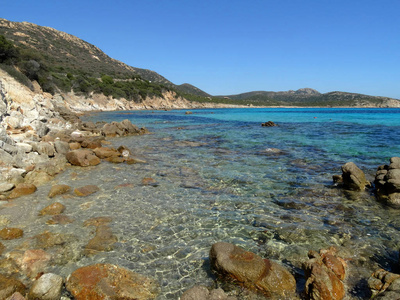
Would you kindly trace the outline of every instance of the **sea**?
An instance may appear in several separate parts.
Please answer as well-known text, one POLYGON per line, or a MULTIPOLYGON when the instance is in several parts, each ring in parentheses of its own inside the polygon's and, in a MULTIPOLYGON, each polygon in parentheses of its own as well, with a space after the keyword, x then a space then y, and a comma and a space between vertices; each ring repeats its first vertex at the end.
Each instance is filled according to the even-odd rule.
POLYGON ((400 225, 400 211, 389 207, 377 200, 372 190, 349 192, 334 183, 331 176, 341 174, 341 166, 347 162, 353 162, 364 171, 368 180, 373 181, 378 166, 388 164, 391 157, 400 156, 400 108, 222 108, 217 109, 173 110, 120 111, 91 113, 83 117, 84 121, 120 121, 127 119, 139 127, 146 127, 152 134, 107 139, 115 147, 123 145, 130 149, 132 156, 145 162, 129 165, 104 162, 97 166, 86 168, 71 167, 56 177, 54 181, 39 188, 34 195, 15 200, 16 207, 2 209, 0 213, 9 214, 13 224, 25 229, 25 237, 33 236, 46 230, 71 236, 71 250, 63 264, 52 266, 52 271, 65 277, 78 267, 96 263, 113 263, 154 279, 161 285, 159 299, 178 299, 184 291, 196 285, 224 288, 227 292, 236 288, 219 281, 210 269, 209 250, 215 242, 228 242, 285 265, 296 278, 300 294, 304 289, 304 274, 301 264, 307 260, 308 251, 335 247, 348 266, 346 284, 348 299, 366 299, 370 297, 367 281, 372 272, 380 268, 399 273, 400 225), (66 225, 47 225, 44 217, 37 217, 38 210, 53 202, 47 196, 50 187, 56 183, 76 187, 92 184, 99 186, 100 191, 85 198, 60 196, 55 199, 66 206, 65 214, 76 221, 66 225), (85 220, 101 216, 112 217, 110 228, 118 238, 113 250, 85 257, 80 251, 93 235, 93 228, 82 226, 85 220), (152 178, 156 182, 151 185, 142 185, 143 178, 152 178), (264 128, 261 123, 273 121, 277 126, 264 128))

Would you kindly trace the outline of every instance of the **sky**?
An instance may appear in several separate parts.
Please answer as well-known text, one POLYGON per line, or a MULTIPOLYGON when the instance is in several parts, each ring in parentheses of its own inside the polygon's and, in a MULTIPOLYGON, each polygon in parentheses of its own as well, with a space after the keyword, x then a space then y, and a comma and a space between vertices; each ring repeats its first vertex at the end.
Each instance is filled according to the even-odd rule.
POLYGON ((213 95, 229 95, 253 91, 283 91, 309 87, 324 93, 332 91, 342 91, 389 97, 400 99, 400 0, 189 0, 129 0, 125 1, 45 0, 26 1, 14 0, 0 0, 0 18, 18 22, 25 21, 54 28, 76 36, 98 47, 109 56, 134 67, 153 70, 176 84, 189 83, 213 95))

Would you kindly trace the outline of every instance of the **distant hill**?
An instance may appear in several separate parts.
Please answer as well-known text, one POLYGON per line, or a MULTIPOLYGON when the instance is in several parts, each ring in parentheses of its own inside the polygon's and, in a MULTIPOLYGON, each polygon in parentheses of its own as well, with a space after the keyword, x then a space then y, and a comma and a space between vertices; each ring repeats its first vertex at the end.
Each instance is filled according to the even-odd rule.
POLYGON ((267 91, 256 91, 235 95, 213 96, 188 83, 176 85, 161 75, 153 71, 129 66, 108 56, 97 47, 74 36, 49 27, 45 27, 26 22, 13 22, 0 18, 0 67, 26 85, 33 89, 32 81, 37 81, 43 90, 50 93, 66 93, 72 91, 78 94, 89 96, 96 94, 102 94, 118 99, 123 98, 129 101, 141 102, 148 97, 158 97, 163 98, 166 93, 182 97, 190 101, 262 106, 367 106, 382 107, 393 106, 400 107, 400 101, 394 99, 342 92, 333 92, 322 94, 312 88, 305 88, 294 91, 277 92, 267 91))
POLYGON ((321 93, 311 88, 302 88, 302 89, 277 92, 267 91, 257 91, 233 95, 228 95, 223 97, 239 103, 250 103, 254 105, 269 106, 339 106, 362 107, 372 106, 375 107, 387 107, 391 106, 400 107, 400 100, 384 97, 372 96, 354 93, 350 93, 337 91, 325 93, 321 93))

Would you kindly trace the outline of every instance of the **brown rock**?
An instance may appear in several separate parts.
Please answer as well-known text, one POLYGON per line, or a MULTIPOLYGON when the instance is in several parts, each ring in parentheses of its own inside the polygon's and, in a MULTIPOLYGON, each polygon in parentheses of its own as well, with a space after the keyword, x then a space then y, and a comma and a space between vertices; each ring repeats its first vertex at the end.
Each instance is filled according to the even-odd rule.
POLYGON ((303 268, 305 271, 306 280, 305 291, 309 299, 332 300, 336 300, 343 299, 345 295, 345 290, 343 281, 345 277, 345 262, 341 258, 336 256, 336 250, 332 247, 326 250, 320 250, 319 254, 314 251, 309 251, 309 261, 303 264, 303 268))
POLYGON ((82 141, 81 146, 81 147, 85 148, 94 149, 101 147, 102 147, 101 141, 103 140, 98 138, 96 139, 91 139, 82 141))
POLYGON ((77 196, 84 197, 90 195, 100 190, 96 185, 87 185, 82 187, 76 188, 75 187, 74 192, 77 196))
POLYGON ((71 187, 67 185, 54 185, 56 186, 52 186, 52 187, 48 194, 48 197, 52 198, 58 195, 64 194, 69 192, 71 189, 71 187))
POLYGON ((156 297, 159 292, 159 286, 152 280, 143 276, 121 267, 109 264, 96 264, 80 268, 74 271, 69 277, 66 284, 66 288, 73 296, 76 300, 97 299, 134 299, 138 300, 153 299, 156 297))
POLYGON ((46 224, 51 225, 57 225, 55 224, 65 225, 71 223, 73 223, 74 220, 67 216, 63 215, 54 215, 51 219, 46 222, 46 224))
POLYGON ((141 160, 136 158, 130 157, 129 156, 126 160, 126 163, 130 165, 131 164, 142 163, 146 163, 146 161, 145 160, 141 160))
POLYGON ((21 268, 28 277, 32 278, 36 277, 37 274, 41 272, 45 272, 48 265, 51 259, 51 255, 45 251, 41 249, 32 249, 30 250, 26 250, 23 255, 22 260, 20 263, 21 268))
POLYGON ((5 248, 5 247, 1 242, 0 244, 0 255, 4 252, 5 248))
POLYGON ((6 277, 0 274, 0 299, 6 299, 11 296, 15 293, 17 292, 22 294, 26 294, 25 293, 26 288, 23 283, 16 279, 12 278, 6 277))
POLYGON ((106 158, 105 160, 111 163, 121 163, 125 162, 125 158, 123 157, 108 157, 110 158, 106 158))
POLYGON ((62 246, 66 244, 66 239, 65 235, 58 233, 54 233, 47 231, 44 232, 35 236, 34 237, 34 238, 36 242, 36 246, 37 248, 46 249, 57 246, 62 246))
POLYGON ((19 228, 9 228, 7 227, 0 230, 0 239, 7 240, 11 240, 21 238, 23 235, 23 230, 19 228))
POLYGON ((378 269, 380 270, 375 271, 368 280, 368 285, 371 290, 372 294, 372 299, 379 295, 385 296, 387 295, 386 291, 396 291, 397 293, 396 298, 387 297, 387 298, 383 297, 382 299, 397 299, 400 295, 400 275, 389 272, 382 269, 378 269))
POLYGON ((56 202, 44 208, 40 211, 39 215, 58 215, 65 211, 65 206, 62 204, 58 202, 56 202))
POLYGON ((145 186, 157 186, 158 184, 156 180, 152 178, 146 177, 142 179, 141 184, 145 186))
POLYGON ((260 290, 268 296, 278 296, 290 298, 295 293, 296 287, 296 283, 292 274, 279 264, 267 259, 263 259, 259 256, 251 252, 246 251, 241 248, 229 243, 220 242, 213 245, 210 251, 211 266, 223 277, 229 277, 241 283, 247 288, 260 290))
POLYGON ((112 251, 114 247, 113 247, 116 242, 118 241, 117 237, 113 234, 111 229, 106 225, 101 225, 96 228, 96 230, 95 237, 91 239, 85 247, 85 249, 84 253, 88 255, 95 254, 98 252, 101 252, 112 251))
POLYGON ((77 150, 74 150, 67 153, 66 156, 67 160, 73 165, 86 167, 87 166, 94 166, 100 163, 100 159, 96 156, 92 150, 88 149, 81 149, 77 150))
POLYGON ((364 172, 360 169, 352 162, 349 162, 342 166, 342 175, 344 187, 347 189, 357 191, 364 190, 366 186, 368 183, 365 176, 364 172))
POLYGON ((122 154, 118 151, 112 148, 105 147, 101 147, 93 150, 97 157, 103 159, 111 157, 120 157, 121 155, 122 154))
POLYGON ((77 142, 71 142, 73 143, 69 143, 69 148, 72 150, 77 150, 81 148, 81 144, 77 142))
POLYGON ((112 220, 112 218, 108 217, 94 217, 96 218, 92 218, 85 221, 84 224, 85 227, 90 226, 98 226, 105 225, 109 224, 112 220))
POLYGON ((27 195, 34 193, 37 189, 35 185, 34 184, 24 183, 19 183, 12 191, 9 196, 9 199, 14 199, 22 196, 27 195))
POLYGON ((26 299, 21 293, 17 292, 14 293, 8 298, 5 300, 26 300, 26 299))

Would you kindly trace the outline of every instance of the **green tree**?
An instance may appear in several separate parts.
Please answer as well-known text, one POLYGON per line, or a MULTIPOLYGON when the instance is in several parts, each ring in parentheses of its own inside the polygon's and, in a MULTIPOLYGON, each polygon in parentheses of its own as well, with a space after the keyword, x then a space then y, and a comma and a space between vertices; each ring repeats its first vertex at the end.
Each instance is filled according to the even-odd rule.
POLYGON ((13 45, 13 43, 9 41, 2 35, 0 35, 0 63, 2 63, 12 61, 18 58, 18 52, 17 48, 13 45))

